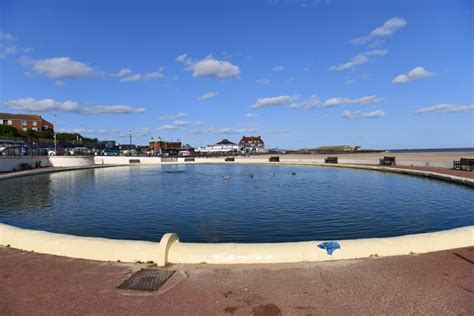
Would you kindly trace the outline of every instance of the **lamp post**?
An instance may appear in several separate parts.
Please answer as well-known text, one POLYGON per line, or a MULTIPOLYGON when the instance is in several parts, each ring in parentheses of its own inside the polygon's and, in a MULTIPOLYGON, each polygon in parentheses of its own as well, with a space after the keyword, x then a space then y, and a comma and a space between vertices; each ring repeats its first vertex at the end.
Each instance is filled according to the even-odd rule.
POLYGON ((129 137, 130 141, 129 148, 129 156, 133 155, 132 154, 131 152, 132 148, 132 132, 133 131, 129 130, 129 137))
POLYGON ((56 112, 54 114, 54 153, 56 157, 57 155, 57 145, 56 128, 57 128, 56 121, 57 121, 56 112))

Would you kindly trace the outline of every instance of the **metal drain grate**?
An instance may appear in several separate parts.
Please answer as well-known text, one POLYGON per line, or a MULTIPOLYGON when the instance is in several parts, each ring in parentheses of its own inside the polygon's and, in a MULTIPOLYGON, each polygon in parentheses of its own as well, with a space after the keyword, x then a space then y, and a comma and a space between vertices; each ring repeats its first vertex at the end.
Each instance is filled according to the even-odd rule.
POLYGON ((174 271, 158 269, 143 269, 133 275, 128 279, 121 284, 118 288, 121 289, 133 290, 142 291, 156 291, 176 272, 174 271))

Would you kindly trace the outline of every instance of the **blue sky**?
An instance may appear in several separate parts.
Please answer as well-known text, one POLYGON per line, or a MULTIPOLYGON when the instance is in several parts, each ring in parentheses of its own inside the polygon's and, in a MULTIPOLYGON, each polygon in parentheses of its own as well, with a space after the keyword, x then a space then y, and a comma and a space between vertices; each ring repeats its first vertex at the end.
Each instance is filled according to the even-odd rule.
POLYGON ((224 137, 237 142, 242 135, 261 135, 268 147, 295 148, 357 143, 366 148, 474 147, 473 54, 473 1, 204 1, 5 1, 0 2, 0 112, 37 113, 51 120, 56 112, 57 130, 78 131, 85 135, 127 143, 129 129, 134 134, 134 142, 145 144, 150 137, 177 139, 195 146, 215 143, 224 137))

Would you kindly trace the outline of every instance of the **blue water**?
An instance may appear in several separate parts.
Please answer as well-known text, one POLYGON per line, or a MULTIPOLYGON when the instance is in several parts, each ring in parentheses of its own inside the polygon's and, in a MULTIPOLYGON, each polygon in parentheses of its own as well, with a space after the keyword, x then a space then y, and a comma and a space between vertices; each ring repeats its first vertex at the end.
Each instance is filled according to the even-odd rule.
POLYGON ((433 152, 474 152, 474 148, 426 148, 422 149, 390 149, 387 151, 394 153, 424 153, 424 152, 428 153, 433 152))
POLYGON ((126 239, 158 241, 165 232, 175 232, 185 242, 272 242, 383 237, 442 230, 474 224, 474 190, 468 187, 422 178, 372 171, 333 168, 260 165, 174 165, 143 167, 124 167, 66 172, 11 179, 0 182, 0 222, 22 227, 76 235, 126 239))

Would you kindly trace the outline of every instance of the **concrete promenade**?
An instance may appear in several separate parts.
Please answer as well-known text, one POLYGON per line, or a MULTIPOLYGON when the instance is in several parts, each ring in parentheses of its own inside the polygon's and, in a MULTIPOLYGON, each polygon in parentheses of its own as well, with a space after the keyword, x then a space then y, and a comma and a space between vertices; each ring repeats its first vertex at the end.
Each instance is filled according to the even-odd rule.
POLYGON ((150 293, 116 289, 116 287, 136 271, 148 265, 142 264, 109 263, 38 254, 0 247, 0 315, 217 315, 371 315, 375 314, 432 315, 472 315, 474 311, 474 247, 417 255, 328 262, 267 265, 180 265, 166 267, 178 271, 159 291, 150 293))

